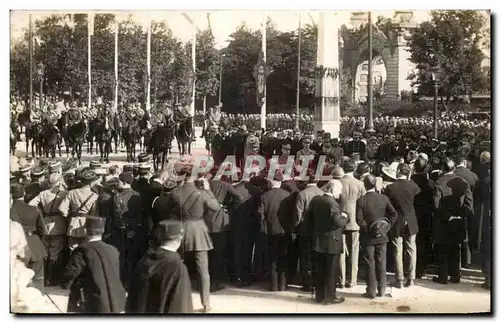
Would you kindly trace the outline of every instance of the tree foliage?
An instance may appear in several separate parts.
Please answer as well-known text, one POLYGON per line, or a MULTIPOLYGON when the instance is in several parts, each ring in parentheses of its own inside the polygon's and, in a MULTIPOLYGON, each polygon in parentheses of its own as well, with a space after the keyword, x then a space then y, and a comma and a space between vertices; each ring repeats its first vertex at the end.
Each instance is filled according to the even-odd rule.
POLYGON ((484 20, 479 12, 471 10, 447 10, 445 11, 432 11, 431 20, 421 23, 412 34, 408 43, 411 56, 409 60, 416 65, 417 72, 410 77, 414 86, 418 85, 420 94, 428 95, 432 93, 432 72, 436 73, 439 83, 439 94, 447 98, 470 94, 482 90, 489 82, 481 70, 481 62, 484 56, 480 48, 482 40, 482 29, 484 20))

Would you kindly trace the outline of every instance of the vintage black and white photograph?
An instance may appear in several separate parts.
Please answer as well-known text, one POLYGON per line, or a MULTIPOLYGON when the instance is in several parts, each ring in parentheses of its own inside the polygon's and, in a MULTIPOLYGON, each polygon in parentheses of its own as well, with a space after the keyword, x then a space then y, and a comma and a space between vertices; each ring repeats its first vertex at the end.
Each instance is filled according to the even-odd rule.
POLYGON ((491 155, 492 147, 491 11, 485 10, 365 10, 10 10, 10 146, 10 312, 20 314, 263 314, 463 314, 492 313, 491 155))

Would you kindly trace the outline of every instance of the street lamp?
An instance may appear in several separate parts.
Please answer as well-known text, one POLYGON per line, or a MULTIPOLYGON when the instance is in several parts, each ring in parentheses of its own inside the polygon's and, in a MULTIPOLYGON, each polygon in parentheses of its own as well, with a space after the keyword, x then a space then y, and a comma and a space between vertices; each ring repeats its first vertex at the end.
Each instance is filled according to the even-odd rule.
POLYGON ((438 82, 436 74, 432 71, 432 81, 434 89, 434 102, 433 107, 434 111, 433 116, 433 136, 436 140, 438 137, 438 127, 437 123, 438 113, 437 99, 438 95, 438 82))
POLYGON ((193 94, 195 83, 195 73, 191 65, 188 71, 188 87, 189 91, 188 100, 187 99, 188 104, 191 104, 193 99, 192 92, 193 94))
POLYGON ((40 87, 40 104, 40 110, 42 110, 42 106, 43 88, 43 83, 44 67, 43 63, 40 62, 37 66, 37 73, 39 77, 40 87))

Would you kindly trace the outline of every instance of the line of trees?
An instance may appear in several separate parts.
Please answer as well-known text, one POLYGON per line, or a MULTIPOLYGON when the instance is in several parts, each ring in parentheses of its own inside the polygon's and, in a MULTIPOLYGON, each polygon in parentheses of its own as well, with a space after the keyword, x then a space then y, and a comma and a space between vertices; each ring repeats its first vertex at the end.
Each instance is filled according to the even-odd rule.
MULTIPOLYGON (((414 85, 418 85, 420 95, 428 95, 431 88, 430 70, 436 71, 440 84, 440 95, 448 99, 459 95, 488 91, 490 79, 481 69, 481 63, 484 57, 480 49, 483 42, 489 41, 489 33, 485 32, 485 17, 475 11, 450 11, 432 11, 430 21, 423 22, 414 30, 409 40, 410 60, 417 66, 417 72, 410 76, 414 85)), ((222 73, 222 101, 227 112, 254 113, 259 111, 255 102, 256 83, 252 73, 261 47, 261 31, 251 29, 243 23, 230 35, 228 46, 222 50, 217 48, 210 28, 197 32, 196 57, 196 108, 201 109, 204 101, 209 106, 217 104, 221 69, 222 73)), ((35 72, 38 63, 42 62, 45 67, 43 77, 43 93, 54 97, 64 91, 70 91, 73 96, 86 101, 88 91, 87 60, 87 14, 70 15, 53 15, 35 22, 34 35, 36 40, 34 48, 35 72)), ((157 105, 169 100, 183 99, 188 96, 188 72, 191 61, 191 42, 184 43, 174 36, 165 21, 153 21, 152 25, 151 50, 151 102, 157 105)), ((296 96, 298 31, 284 32, 278 30, 270 18, 267 22, 267 60, 272 72, 267 79, 267 106, 269 112, 295 112, 296 96)), ((145 102, 147 78, 146 55, 146 30, 131 17, 120 23, 119 40, 119 101, 124 102, 145 102)), ((101 96, 106 100, 114 99, 114 14, 97 14, 95 20, 92 41, 92 97, 101 96)), ((312 110, 314 105, 317 27, 307 23, 302 29, 300 85, 300 105, 303 110, 312 110)), ((21 40, 11 46, 10 69, 11 94, 28 103, 29 89, 29 72, 28 31, 21 40)), ((352 96, 352 76, 345 57, 341 75, 341 102, 348 102, 352 96)), ((391 23, 380 16, 376 23, 382 31, 391 23)), ((35 73, 34 91, 38 91, 39 80, 35 73)), ((366 32, 362 28, 350 32, 355 34, 366 32)))

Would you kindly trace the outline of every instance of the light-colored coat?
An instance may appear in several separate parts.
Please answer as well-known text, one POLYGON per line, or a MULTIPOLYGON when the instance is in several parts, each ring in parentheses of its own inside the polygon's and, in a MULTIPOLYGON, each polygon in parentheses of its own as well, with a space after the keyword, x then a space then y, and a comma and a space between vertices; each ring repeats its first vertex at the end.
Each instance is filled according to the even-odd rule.
POLYGON ((363 183, 351 175, 345 175, 340 181, 343 186, 342 193, 345 203, 343 211, 348 214, 349 221, 346 226, 344 230, 353 231, 359 231, 359 227, 356 222, 356 204, 357 200, 365 194, 365 189, 363 183))
POLYGON ((319 195, 323 195, 325 192, 319 188, 315 185, 308 185, 305 189, 299 192, 297 196, 296 206, 296 210, 294 222, 296 227, 301 223, 304 218, 306 212, 308 211, 310 202, 314 197, 319 195))

